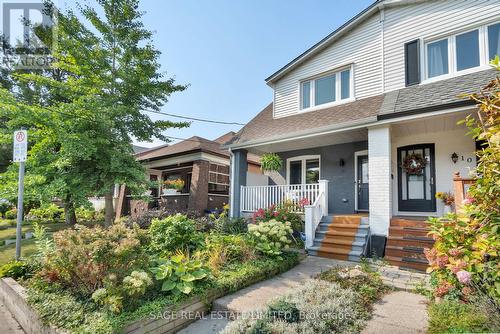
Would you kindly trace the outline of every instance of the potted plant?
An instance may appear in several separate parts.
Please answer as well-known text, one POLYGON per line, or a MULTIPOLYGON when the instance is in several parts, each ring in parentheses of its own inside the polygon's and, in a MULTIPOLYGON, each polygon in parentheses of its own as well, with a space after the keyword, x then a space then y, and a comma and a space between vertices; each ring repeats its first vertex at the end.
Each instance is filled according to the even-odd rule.
POLYGON ((164 185, 163 194, 168 195, 174 195, 181 191, 184 187, 185 182, 181 179, 176 179, 174 180, 166 180, 164 181, 164 185))
POLYGON ((275 153, 266 153, 261 156, 260 162, 262 170, 266 172, 279 172, 281 169, 283 165, 283 161, 279 155, 275 153))
POLYGON ((151 196, 152 194, 152 190, 154 189, 158 189, 162 183, 157 180, 152 180, 147 182, 147 188, 148 188, 145 193, 146 196, 151 196))
POLYGON ((437 192, 435 196, 436 198, 441 200, 443 202, 444 206, 443 211, 443 215, 445 215, 452 212, 452 206, 454 203, 454 195, 450 192, 437 192))

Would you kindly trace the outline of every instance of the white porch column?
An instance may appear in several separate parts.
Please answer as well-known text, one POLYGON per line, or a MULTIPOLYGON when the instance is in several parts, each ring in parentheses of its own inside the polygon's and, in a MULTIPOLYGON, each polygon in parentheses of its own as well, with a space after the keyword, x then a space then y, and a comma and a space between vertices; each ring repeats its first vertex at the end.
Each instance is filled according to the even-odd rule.
POLYGON ((328 187, 329 181, 327 180, 319 180, 320 193, 323 192, 324 194, 323 198, 323 202, 321 204, 324 209, 324 214, 327 215, 329 214, 328 201, 328 187))
POLYGON ((371 234, 382 236, 387 236, 392 212, 392 196, 391 192, 392 188, 391 171, 391 135, 390 126, 385 126, 381 127, 368 128, 368 144, 369 166, 369 219, 371 234))

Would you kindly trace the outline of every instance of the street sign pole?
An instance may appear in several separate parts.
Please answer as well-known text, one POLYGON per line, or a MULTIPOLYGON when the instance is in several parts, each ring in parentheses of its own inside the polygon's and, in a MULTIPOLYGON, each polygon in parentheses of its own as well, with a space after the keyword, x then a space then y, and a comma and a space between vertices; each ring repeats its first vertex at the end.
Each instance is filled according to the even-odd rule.
POLYGON ((14 136, 13 159, 14 162, 19 162, 18 194, 17 213, 16 238, 16 246, 15 259, 19 260, 21 256, 22 223, 23 219, 23 208, 24 186, 25 164, 27 157, 27 130, 19 130, 14 132, 14 136))
POLYGON ((18 262, 21 256, 21 242, 22 232, 23 210, 24 184, 25 164, 24 160, 19 163, 18 192, 17 215, 16 238, 16 249, 15 258, 18 262))

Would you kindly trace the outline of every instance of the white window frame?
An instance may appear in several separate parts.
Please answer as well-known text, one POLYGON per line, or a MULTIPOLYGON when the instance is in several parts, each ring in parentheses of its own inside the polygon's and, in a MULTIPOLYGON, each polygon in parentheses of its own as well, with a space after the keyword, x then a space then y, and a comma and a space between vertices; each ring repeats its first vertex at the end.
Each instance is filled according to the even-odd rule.
POLYGON ((421 50, 421 59, 423 59, 421 70, 424 79, 422 83, 427 83, 449 78, 490 68, 489 63, 488 27, 496 24, 500 22, 492 22, 479 26, 469 27, 445 36, 441 35, 436 37, 425 39, 421 39, 422 45, 424 46, 421 50), (479 47, 479 66, 474 67, 458 71, 457 69, 456 36, 470 32, 478 29, 479 47), (449 73, 433 77, 428 77, 428 57, 427 46, 431 43, 447 39, 448 41, 448 72, 449 73))
POLYGON ((306 161, 309 160, 313 160, 317 159, 319 163, 319 180, 321 180, 321 156, 319 155, 304 155, 302 156, 298 156, 289 158, 285 161, 287 162, 286 169, 286 179, 287 185, 290 185, 290 163, 294 161, 301 161, 301 184, 307 184, 305 183, 306 177, 306 161))
POLYGON ((354 81, 354 64, 350 63, 349 65, 345 65, 311 77, 299 81, 298 85, 299 89, 299 111, 302 112, 312 111, 354 101, 355 100, 354 81), (333 74, 335 75, 335 100, 324 104, 316 105, 315 96, 315 80, 330 76, 333 74), (341 96, 341 72, 346 70, 349 70, 350 77, 349 84, 349 97, 342 99, 341 96), (306 108, 303 107, 303 92, 302 85, 308 82, 310 83, 309 97, 310 99, 310 106, 306 108))

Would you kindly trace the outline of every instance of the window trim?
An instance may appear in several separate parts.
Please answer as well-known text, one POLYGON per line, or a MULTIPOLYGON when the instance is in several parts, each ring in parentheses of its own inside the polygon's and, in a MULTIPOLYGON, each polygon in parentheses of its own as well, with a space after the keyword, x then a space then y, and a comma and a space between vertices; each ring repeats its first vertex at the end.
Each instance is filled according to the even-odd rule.
POLYGON ((286 184, 290 186, 290 163, 294 161, 301 161, 301 175, 302 183, 300 184, 305 184, 304 182, 306 178, 306 168, 305 168, 307 159, 308 160, 313 160, 317 159, 319 163, 319 180, 321 180, 321 156, 319 155, 304 155, 300 156, 297 156, 289 158, 287 158, 286 163, 286 184))
POLYGON ((429 83, 462 75, 479 71, 490 68, 489 63, 489 44, 488 27, 500 23, 500 21, 494 21, 492 22, 484 23, 478 26, 467 27, 449 34, 420 39, 423 46, 421 49, 421 67, 422 79, 421 84, 429 83), (478 30, 479 48, 479 66, 474 67, 462 70, 457 70, 457 62, 456 37, 475 30, 478 30), (433 77, 429 77, 428 72, 428 57, 427 46, 431 43, 447 39, 448 41, 448 73, 433 77))
POLYGON ((298 84, 299 90, 299 99, 298 103, 299 107, 299 112, 305 112, 317 110, 353 101, 355 100, 354 81, 354 64, 352 63, 347 64, 328 71, 303 79, 299 80, 298 84), (335 74, 335 100, 327 103, 316 105, 315 92, 316 87, 315 80, 327 77, 335 74), (349 69, 349 97, 342 99, 341 94, 341 73, 349 69), (303 107, 303 84, 309 82, 310 85, 309 98, 310 106, 306 108, 303 107))

